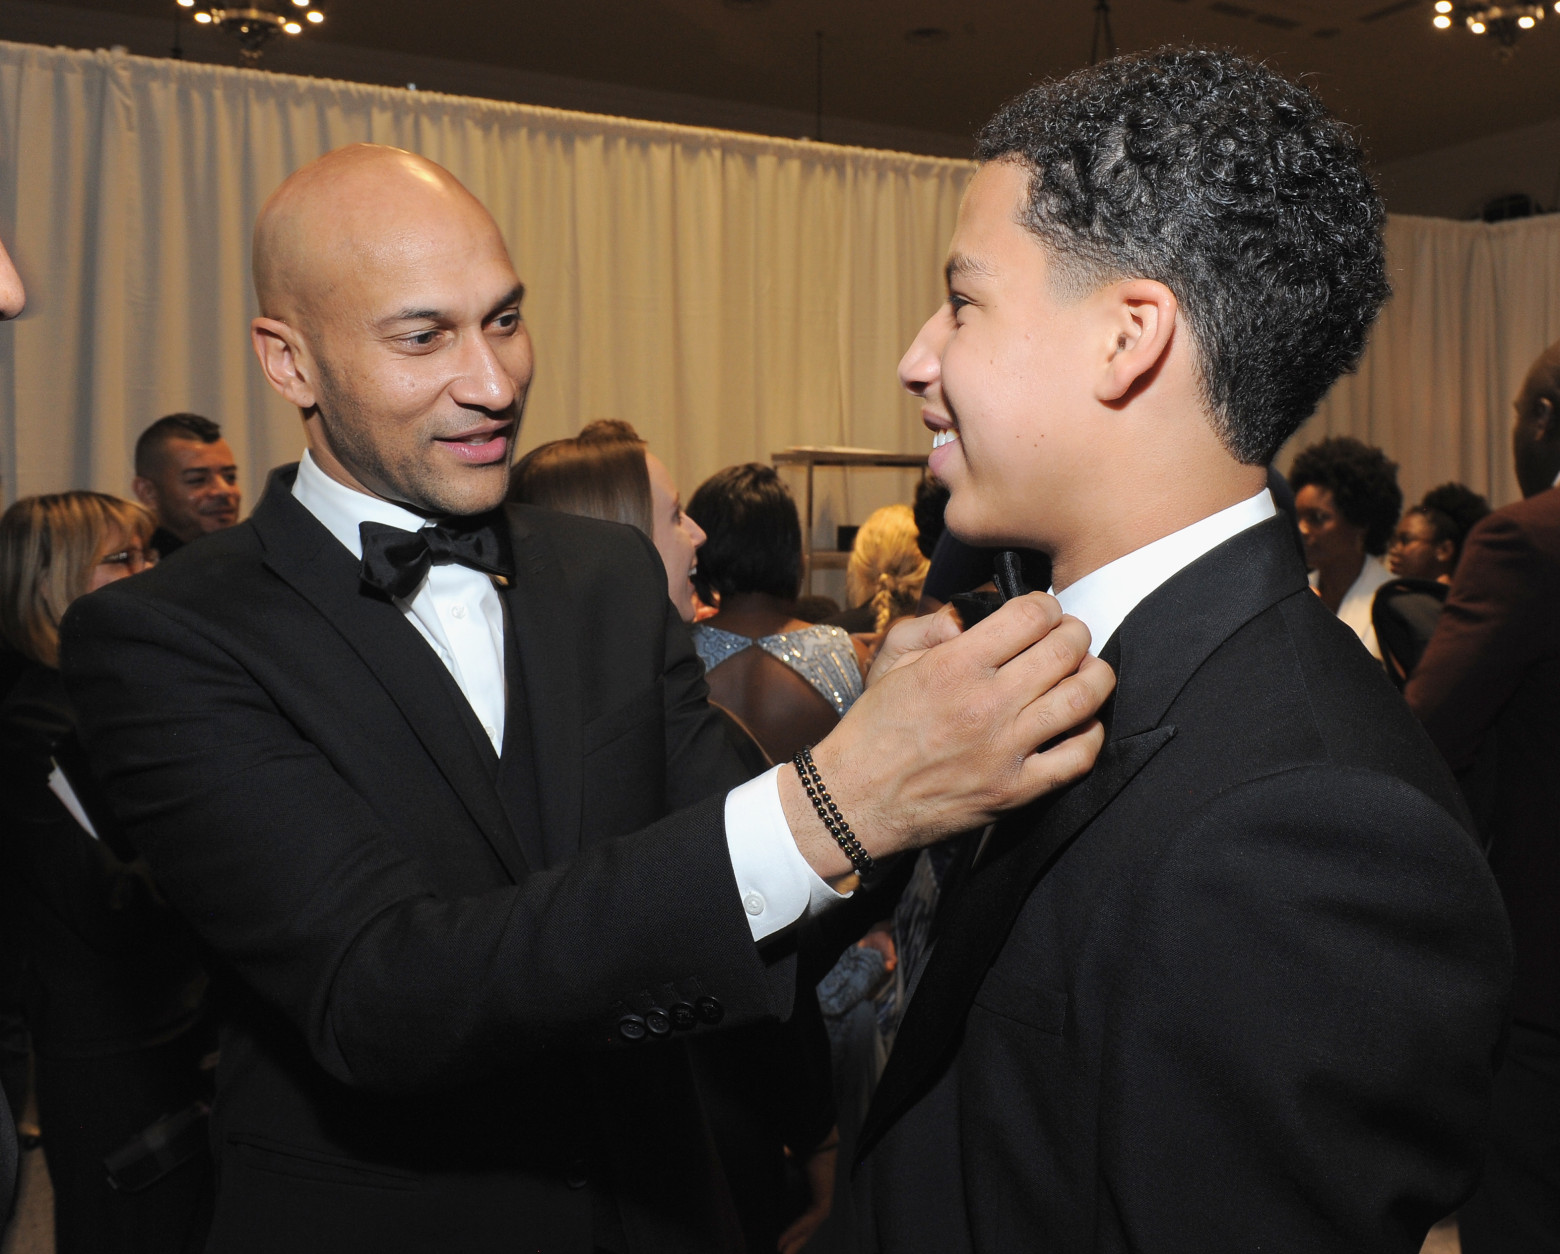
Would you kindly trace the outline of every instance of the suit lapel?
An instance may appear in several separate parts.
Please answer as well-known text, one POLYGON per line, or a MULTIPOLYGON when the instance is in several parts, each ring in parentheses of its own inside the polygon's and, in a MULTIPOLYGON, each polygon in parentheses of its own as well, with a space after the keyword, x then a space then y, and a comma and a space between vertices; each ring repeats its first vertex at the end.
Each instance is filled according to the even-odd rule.
POLYGON ((542 835, 552 858, 568 856, 579 849, 582 806, 582 731, 579 642, 567 609, 570 602, 562 569, 553 550, 531 531, 520 510, 509 510, 516 576, 504 595, 527 698, 542 835))
POLYGON ((1280 515, 1227 540, 1164 583, 1135 608, 1100 654, 1118 671, 1118 687, 1105 718, 1110 733, 1092 774, 1062 793, 1038 802, 998 824, 986 848, 940 910, 936 943, 905 1014, 859 1141, 858 1158, 864 1157, 898 1117, 932 1087, 955 1055, 973 998, 1033 890, 1057 859, 1176 733, 1163 721, 1176 696, 1217 647, 1254 617, 1286 597, 1306 592, 1305 574, 1294 548, 1287 520, 1280 515))
POLYGON ((504 810, 483 752, 492 748, 478 744, 458 702, 464 700, 436 654, 393 602, 361 588, 353 556, 291 495, 293 468, 285 467, 273 473, 264 497, 250 519, 265 549, 265 565, 313 605, 395 703, 434 764, 444 776, 511 877, 517 881, 527 874, 526 863, 504 810))
POLYGON ((973 997, 1033 888, 1060 855, 1175 733, 1168 725, 1106 744, 1091 774, 1062 793, 1036 803, 1000 822, 941 919, 939 936, 908 1007, 859 1141, 859 1156, 865 1156, 890 1124, 932 1086, 958 1041, 973 997))

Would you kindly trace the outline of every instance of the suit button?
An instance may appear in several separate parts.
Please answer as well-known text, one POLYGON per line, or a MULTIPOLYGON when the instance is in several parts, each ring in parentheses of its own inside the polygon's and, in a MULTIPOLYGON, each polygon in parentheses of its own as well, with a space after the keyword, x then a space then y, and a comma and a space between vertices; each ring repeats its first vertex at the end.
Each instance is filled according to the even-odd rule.
POLYGON ((618 1032, 621 1038, 630 1042, 636 1042, 644 1038, 647 1030, 645 1020, 637 1015, 628 1014, 622 1017, 618 1023, 618 1032))
POLYGON ((676 1002, 670 1007, 668 1012, 672 1026, 679 1031, 687 1031, 694 1028, 698 1020, 694 1007, 687 1002, 676 1002))
POLYGON ((659 1007, 653 1007, 645 1013, 644 1022, 650 1033, 656 1036, 664 1036, 670 1033, 672 1029, 672 1023, 667 1011, 659 1007))
POLYGON ((714 996, 703 996, 698 999, 695 1006, 697 1017, 706 1024, 713 1025, 720 1023, 724 1016, 724 1007, 714 996))
POLYGON ((588 1177, 584 1160, 577 1160, 569 1165, 565 1177, 565 1182, 568 1188, 576 1190, 585 1187, 588 1182, 588 1177))

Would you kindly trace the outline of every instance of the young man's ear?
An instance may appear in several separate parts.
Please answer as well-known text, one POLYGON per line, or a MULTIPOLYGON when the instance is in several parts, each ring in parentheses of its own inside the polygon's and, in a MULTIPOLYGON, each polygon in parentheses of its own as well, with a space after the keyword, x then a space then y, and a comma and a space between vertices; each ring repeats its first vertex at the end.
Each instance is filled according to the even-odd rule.
POLYGON ((1171 346, 1178 307, 1176 297, 1167 286, 1154 280, 1136 279, 1110 285, 1103 294, 1107 302, 1107 331, 1111 337, 1097 387, 1097 399, 1107 403, 1121 401, 1135 388, 1150 379, 1171 346))
POLYGON ((313 409, 317 401, 310 376, 310 365, 296 329, 281 320, 258 316, 251 323, 252 343, 262 370, 271 386, 290 403, 305 411, 313 409))
POLYGON ((149 511, 156 515, 159 508, 159 500, 155 484, 151 479, 141 476, 135 476, 132 481, 132 491, 138 502, 149 511))

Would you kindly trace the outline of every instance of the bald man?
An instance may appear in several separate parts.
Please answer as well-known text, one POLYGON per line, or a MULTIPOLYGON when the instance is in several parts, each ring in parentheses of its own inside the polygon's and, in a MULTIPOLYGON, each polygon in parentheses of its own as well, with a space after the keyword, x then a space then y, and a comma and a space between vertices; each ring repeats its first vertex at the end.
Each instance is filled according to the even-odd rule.
POLYGON ((722 1200, 681 1044, 714 1029, 783 1016, 793 1003, 792 926, 848 890, 857 865, 977 825, 1085 771, 1101 742, 1095 715, 1113 679, 1086 654, 1087 632, 1045 596, 1020 599, 963 636, 943 617, 891 636, 866 694, 812 759, 847 828, 810 799, 791 764, 747 782, 706 703, 702 672, 651 544, 632 529, 524 507, 499 509, 533 363, 517 275, 492 217, 445 170, 403 151, 357 145, 328 155, 287 179, 256 225, 254 349, 269 383, 301 412, 307 449, 298 465, 277 470, 252 518, 108 595, 82 599, 63 625, 62 660, 87 743, 131 839, 218 960, 232 1005, 212 1121, 220 1180, 211 1251, 666 1251, 722 1250, 722 1200))
POLYGON ((1560 1251, 1560 773, 1560 491, 1560 342, 1535 360, 1514 403, 1513 456, 1523 500, 1493 512, 1470 531, 1433 636, 1404 693, 1439 749, 1462 778, 1487 840, 1489 859, 1506 905, 1515 945, 1516 971, 1509 1044, 1495 1083, 1489 1159, 1479 1190, 1459 1214, 1465 1254, 1560 1251))

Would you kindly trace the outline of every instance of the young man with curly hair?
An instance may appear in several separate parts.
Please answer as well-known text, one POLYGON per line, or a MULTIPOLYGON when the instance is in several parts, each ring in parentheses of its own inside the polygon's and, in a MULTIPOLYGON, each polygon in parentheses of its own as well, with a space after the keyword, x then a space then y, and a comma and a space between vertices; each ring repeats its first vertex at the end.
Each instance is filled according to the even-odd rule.
POLYGON ((933 434, 932 472, 951 488, 947 524, 965 542, 1038 548, 1052 557, 1055 593, 1119 675, 1095 772, 1062 795, 1003 820, 968 844, 863 1133, 883 1254, 1038 1251, 1417 1251, 1428 1229, 1471 1191, 1510 972, 1510 944, 1499 900, 1450 777, 1376 664, 1310 590, 1292 539, 1265 486, 1266 465, 1341 373, 1354 367, 1385 293, 1381 208, 1353 139, 1310 92, 1232 54, 1172 50, 1117 59, 1026 91, 986 126, 946 262, 948 299, 925 324, 899 367, 933 434))

